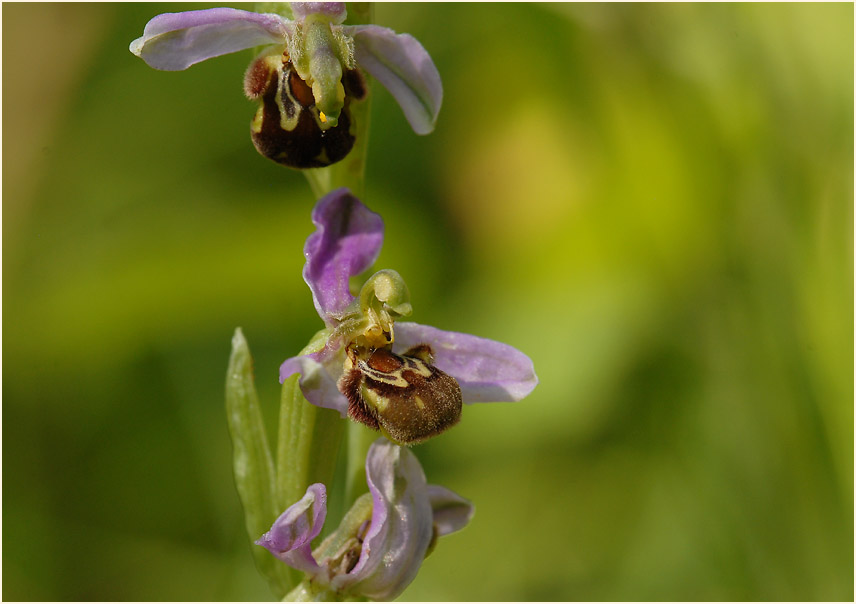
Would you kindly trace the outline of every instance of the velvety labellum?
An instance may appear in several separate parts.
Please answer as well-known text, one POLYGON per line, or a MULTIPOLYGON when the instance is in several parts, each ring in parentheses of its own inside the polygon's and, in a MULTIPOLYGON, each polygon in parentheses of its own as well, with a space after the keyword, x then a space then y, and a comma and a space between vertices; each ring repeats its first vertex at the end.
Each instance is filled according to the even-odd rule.
POLYGON ((342 79, 345 96, 344 105, 335 126, 330 126, 324 114, 317 109, 311 87, 299 76, 291 61, 284 57, 260 57, 251 66, 245 77, 245 90, 248 96, 260 100, 260 105, 251 125, 252 139, 259 153, 278 163, 298 169, 324 167, 344 159, 351 150, 355 141, 353 123, 350 107, 352 101, 365 99, 366 89, 362 76, 357 69, 345 70, 342 79))
POLYGON ((368 351, 349 348, 345 372, 339 382, 339 388, 349 401, 349 417, 383 433, 389 439, 399 444, 409 445, 419 443, 439 434, 456 424, 460 418, 462 406, 461 390, 456 380, 431 364, 432 358, 431 349, 426 344, 409 349, 404 355, 398 355, 385 348, 368 351))

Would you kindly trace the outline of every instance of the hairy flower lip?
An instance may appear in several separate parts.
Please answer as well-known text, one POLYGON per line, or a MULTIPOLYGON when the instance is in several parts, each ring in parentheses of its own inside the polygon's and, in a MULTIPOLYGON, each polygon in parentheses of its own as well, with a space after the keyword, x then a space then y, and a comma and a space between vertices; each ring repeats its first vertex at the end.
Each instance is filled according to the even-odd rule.
POLYGON ((173 71, 186 69, 192 65, 210 58, 259 46, 277 44, 286 47, 294 40, 302 23, 318 14, 329 21, 331 27, 353 41, 354 58, 357 64, 387 88, 399 104, 416 134, 427 134, 433 130, 442 103, 443 91, 440 76, 429 54, 416 39, 407 34, 397 34, 390 29, 375 25, 338 25, 344 18, 344 5, 340 3, 304 3, 295 10, 295 21, 270 13, 263 14, 224 7, 157 15, 146 24, 143 35, 130 43, 129 50, 155 69, 173 71))

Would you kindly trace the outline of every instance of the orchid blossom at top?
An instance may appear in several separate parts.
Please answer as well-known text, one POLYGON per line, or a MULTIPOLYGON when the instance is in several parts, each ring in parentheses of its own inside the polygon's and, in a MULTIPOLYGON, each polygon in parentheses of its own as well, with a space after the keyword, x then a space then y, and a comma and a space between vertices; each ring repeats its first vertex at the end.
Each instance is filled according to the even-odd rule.
POLYGON ((291 3, 292 20, 273 13, 262 14, 229 8, 219 8, 158 15, 147 23, 143 36, 131 42, 130 50, 153 68, 172 71, 181 70, 206 59, 259 46, 267 46, 246 70, 244 90, 250 99, 259 101, 259 107, 251 124, 252 140, 261 154, 279 163, 296 168, 324 167, 341 160, 349 153, 355 141, 350 105, 365 98, 367 90, 361 69, 371 75, 387 88, 402 108, 415 133, 426 134, 432 131, 442 102, 442 86, 439 74, 429 55, 415 38, 375 25, 342 25, 347 15, 344 3, 324 2, 291 3))
POLYGON ((306 260, 303 275, 312 292, 316 309, 326 324, 300 356, 285 360, 280 370, 281 381, 298 372, 303 395, 314 405, 330 408, 383 433, 388 438, 400 444, 416 444, 441 433, 459 421, 462 403, 517 401, 527 396, 538 383, 531 360, 525 354, 506 344, 466 334, 445 331, 415 323, 397 321, 411 313, 409 293, 400 275, 392 270, 381 270, 369 278, 355 297, 349 290, 349 279, 370 267, 378 255, 383 241, 383 220, 345 189, 338 189, 318 201, 311 216, 318 229, 308 237, 304 249, 306 260))

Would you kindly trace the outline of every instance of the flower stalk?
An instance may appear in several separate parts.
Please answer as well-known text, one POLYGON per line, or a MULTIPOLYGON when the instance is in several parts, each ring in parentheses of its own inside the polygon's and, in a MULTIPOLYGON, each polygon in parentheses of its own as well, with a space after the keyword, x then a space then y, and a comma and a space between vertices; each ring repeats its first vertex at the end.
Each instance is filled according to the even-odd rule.
POLYGON ((233 449, 233 469, 247 529, 257 567, 278 597, 293 601, 391 600, 403 593, 440 537, 466 527, 475 510, 470 502, 442 486, 428 484, 418 460, 408 447, 437 436, 458 423, 464 404, 522 400, 538 383, 530 358, 507 344, 403 321, 412 312, 409 291, 401 275, 390 269, 377 271, 354 293, 349 281, 374 265, 384 239, 384 221, 358 199, 364 193, 372 83, 377 80, 397 101, 416 134, 432 132, 443 99, 442 83, 430 56, 414 37, 372 24, 372 3, 305 2, 260 4, 257 12, 220 8, 164 14, 151 19, 129 50, 158 70, 181 70, 216 56, 255 47, 255 57, 244 75, 244 92, 258 106, 250 125, 251 140, 260 154, 280 164, 303 171, 318 202, 311 213, 316 229, 306 240, 303 276, 324 326, 298 355, 280 365, 281 394, 275 455, 271 451, 255 387, 250 350, 240 328, 234 334, 226 382, 226 408, 233 449))
MULTIPOLYGON (((344 442, 346 455, 343 500, 336 508, 346 510, 366 491, 365 460, 370 446, 377 435, 358 423, 342 422, 337 412, 312 406, 301 394, 296 375, 283 382, 283 402, 280 413, 280 431, 289 430, 293 440, 301 441, 310 456, 323 457, 327 464, 312 474, 317 478, 310 480, 309 475, 288 480, 288 487, 282 489, 280 501, 283 507, 298 498, 308 485, 317 482, 332 484, 322 476, 332 476, 336 458, 330 451, 338 451, 344 442), (283 417, 300 415, 308 419, 314 412, 318 422, 317 429, 298 432, 292 424, 285 428, 285 422, 295 422, 283 417), (294 402, 286 410, 286 399, 290 396, 294 402)), ((367 156, 372 96, 372 77, 364 73, 365 86, 367 93, 364 99, 351 104, 350 109, 354 124, 354 145, 346 158, 329 166, 303 170, 315 198, 320 199, 335 189, 348 188, 359 196, 363 194, 367 156)), ((346 23, 356 25, 367 24, 373 21, 374 5, 370 2, 349 3, 346 23)), ((314 601, 322 594, 304 582, 299 585, 285 598, 290 601, 314 601)), ((286 447, 280 447, 279 458, 281 462, 292 454, 286 447)))
POLYGON ((377 433, 360 423, 354 422, 348 422, 347 433, 347 459, 345 481, 345 500, 347 505, 353 504, 360 496, 366 492, 366 478, 364 461, 371 445, 377 438, 377 433))

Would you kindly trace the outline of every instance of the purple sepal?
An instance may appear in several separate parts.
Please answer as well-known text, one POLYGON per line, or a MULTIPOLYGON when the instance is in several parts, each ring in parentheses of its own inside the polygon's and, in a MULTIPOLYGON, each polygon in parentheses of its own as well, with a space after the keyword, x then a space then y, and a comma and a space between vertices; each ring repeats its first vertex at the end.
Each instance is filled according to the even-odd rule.
POLYGON ((319 573, 319 567, 311 551, 311 541, 319 535, 326 518, 326 488, 322 483, 316 483, 308 487, 306 493, 302 499, 288 508, 274 523, 271 529, 254 543, 269 550, 275 557, 292 567, 312 575, 319 573))
POLYGON ((379 253, 383 242, 384 225, 381 216, 370 210, 346 188, 340 188, 328 194, 317 203, 312 212, 312 220, 318 229, 307 238, 304 250, 306 260, 303 275, 312 292, 314 304, 319 314, 328 325, 333 325, 354 298, 349 289, 350 278, 361 273, 373 264, 379 253))
POLYGON ((507 344, 467 334, 445 331, 429 326, 406 322, 397 322, 395 326, 395 350, 399 354, 416 345, 429 344, 435 354, 434 365, 457 380, 461 388, 464 403, 489 402, 506 402, 519 401, 530 393, 538 383, 533 364, 529 357, 507 344))
POLYGON ((348 28, 348 32, 354 37, 355 58, 358 64, 387 88, 399 104, 414 131, 422 135, 430 133, 433 129, 442 103, 443 91, 439 73, 430 56, 418 41, 408 34, 397 34, 390 29, 374 25, 361 25, 348 28))
POLYGON ((434 526, 437 531, 437 536, 441 537, 462 529, 468 524, 474 515, 475 509, 471 502, 443 486, 428 484, 427 489, 429 499, 432 509, 434 526))
POLYGON ((417 459, 409 449, 398 446, 380 438, 370 447, 366 461, 367 482, 373 499, 373 509, 370 527, 364 539, 360 560, 351 572, 334 578, 331 585, 338 590, 344 588, 374 600, 390 601, 399 595, 415 577, 421 565, 433 535, 431 506, 429 501, 425 476, 417 459))
POLYGON ((286 34, 292 26, 289 22, 274 14, 261 14, 229 8, 214 8, 203 10, 161 14, 151 19, 145 27, 143 36, 133 41, 128 49, 145 60, 147 64, 156 69, 174 71, 183 70, 196 63, 218 56, 262 45, 284 42, 286 34))
POLYGON ((322 362, 323 356, 327 349, 326 348, 320 352, 291 358, 285 361, 280 368, 280 382, 284 382, 287 378, 296 373, 300 373, 299 385, 303 394, 309 402, 314 405, 339 411, 342 417, 347 417, 348 401, 339 391, 337 387, 337 378, 330 373, 322 362))

